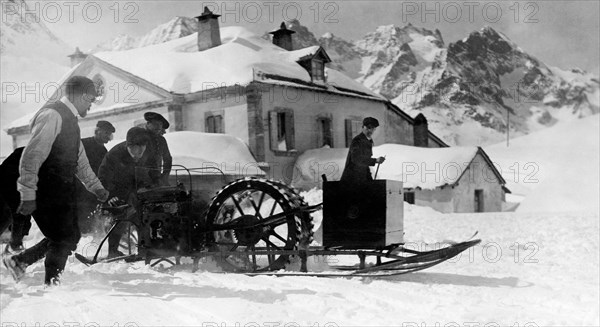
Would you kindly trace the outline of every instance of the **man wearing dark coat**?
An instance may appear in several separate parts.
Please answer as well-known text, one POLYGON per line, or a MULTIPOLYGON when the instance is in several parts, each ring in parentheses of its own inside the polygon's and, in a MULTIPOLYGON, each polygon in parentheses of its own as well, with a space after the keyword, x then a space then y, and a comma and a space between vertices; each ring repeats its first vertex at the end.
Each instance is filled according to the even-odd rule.
POLYGON ((353 139, 350 146, 345 165, 340 181, 347 184, 352 187, 355 186, 359 187, 364 184, 373 180, 370 169, 369 167, 379 163, 383 163, 385 159, 384 157, 372 158, 372 151, 373 143, 372 136, 379 124, 378 120, 372 117, 368 117, 363 120, 362 132, 353 139))
POLYGON ((76 249, 80 236, 76 213, 75 188, 77 178, 103 203, 109 195, 91 169, 81 141, 77 115, 85 117, 97 95, 94 83, 91 79, 81 76, 71 76, 59 91, 64 95, 57 101, 48 103, 36 113, 31 122, 31 138, 24 150, 20 162, 17 188, 20 194, 20 204, 16 212, 25 215, 32 214, 40 230, 49 241, 47 247, 39 248, 35 246, 16 255, 2 258, 3 263, 17 282, 23 275, 27 266, 45 257, 45 285, 59 285, 59 277, 65 267, 68 256, 76 249))
POLYGON ((368 117, 363 120, 362 132, 353 139, 350 146, 345 165, 344 170, 340 179, 346 194, 348 207, 347 218, 352 219, 356 218, 362 215, 361 213, 368 209, 370 198, 364 194, 369 192, 369 187, 373 179, 370 169, 370 166, 384 162, 385 157, 372 158, 372 151, 373 143, 372 136, 379 124, 378 120, 372 117, 368 117))
POLYGON ((104 145, 113 139, 113 134, 116 130, 114 126, 108 121, 101 120, 97 122, 94 136, 85 138, 82 139, 82 143, 85 149, 92 171, 97 174, 101 163, 107 152, 108 152, 104 145))
MULTIPOLYGON (((117 205, 120 203, 127 203, 135 207, 136 195, 137 190, 142 187, 147 187, 152 185, 149 175, 148 165, 146 161, 145 153, 149 139, 148 133, 145 129, 138 127, 133 127, 127 133, 126 141, 116 145, 108 152, 99 168, 99 177, 102 183, 110 193, 108 203, 111 205, 117 205)), ((125 225, 121 224, 116 227, 108 238, 109 258, 124 255, 118 251, 119 242, 125 230, 125 225)))
POLYGON ((168 178, 170 174, 172 166, 172 157, 166 141, 163 136, 170 125, 168 121, 160 114, 153 112, 145 112, 144 117, 147 122, 145 126, 150 138, 148 144, 145 157, 149 158, 149 163, 153 164, 156 168, 151 174, 155 184, 162 185, 168 185, 168 178))
POLYGON ((0 165, 0 197, 0 201, 2 209, 0 220, 0 234, 6 230, 10 224, 11 228, 11 239, 5 250, 5 253, 16 252, 23 250, 23 237, 28 234, 31 224, 31 216, 25 216, 16 212, 20 201, 20 196, 17 190, 17 180, 19 176, 19 164, 24 148, 25 147, 19 147, 12 152, 0 165))
MULTIPOLYGON (((113 134, 116 130, 112 124, 107 121, 101 120, 97 122, 94 136, 85 138, 81 140, 87 156, 91 169, 98 176, 98 170, 107 152, 105 144, 112 140, 113 134)), ((95 208, 97 204, 96 198, 86 190, 84 185, 79 182, 77 189, 77 213, 80 229, 82 233, 86 233, 91 232, 92 226, 91 220, 88 218, 90 214, 95 208)))

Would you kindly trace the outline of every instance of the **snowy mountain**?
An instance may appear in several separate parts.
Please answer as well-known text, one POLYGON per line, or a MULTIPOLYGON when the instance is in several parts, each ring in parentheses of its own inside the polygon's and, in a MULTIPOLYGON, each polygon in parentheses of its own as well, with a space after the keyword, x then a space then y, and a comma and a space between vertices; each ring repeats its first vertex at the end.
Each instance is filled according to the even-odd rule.
MULTIPOLYGON (((23 0, 2 1, 3 9, 11 10, 11 14, 3 15, 0 31, 0 78, 3 87, 2 94, 6 96, 6 101, 3 100, 0 123, 0 128, 4 128, 13 120, 38 109, 42 103, 46 101, 43 90, 47 89, 48 85, 57 81, 69 70, 69 59, 67 55, 72 54, 75 48, 68 45, 49 30, 41 19, 35 18, 35 11, 31 10, 23 0), (29 91, 33 90, 37 95, 29 93, 23 93, 24 88, 29 91), (12 14, 13 8, 20 8, 13 10, 18 14, 12 14)), ((0 134, 0 156, 7 156, 12 150, 12 141, 3 130, 0 134)))
POLYGON ((197 32, 198 26, 198 21, 194 18, 183 17, 177 16, 171 20, 158 26, 146 34, 139 37, 133 37, 125 34, 121 34, 112 39, 102 43, 90 51, 92 53, 104 51, 119 51, 148 46, 149 45, 157 44, 180 38, 197 32))
POLYGON ((439 30, 432 31, 409 24, 403 27, 393 25, 381 26, 361 39, 352 43, 328 33, 318 39, 306 28, 297 21, 290 21, 289 28, 296 31, 294 43, 297 48, 313 45, 315 40, 324 47, 333 60, 332 66, 342 70, 368 87, 390 99, 397 105, 414 116, 422 112, 428 118, 431 129, 451 145, 475 145, 496 143, 504 138, 509 127, 511 136, 519 136, 562 122, 599 113, 599 78, 578 69, 565 71, 555 67, 550 67, 525 52, 506 36, 489 27, 473 32, 464 39, 446 46, 439 30), (507 125, 507 113, 511 121, 507 125))
MULTIPOLYGON (((293 37, 294 48, 298 49, 319 44, 325 48, 333 61, 328 65, 341 71, 386 97, 412 116, 422 113, 427 117, 430 129, 448 143, 455 145, 472 145, 493 144, 506 138, 507 130, 511 137, 523 135, 562 122, 599 113, 600 86, 598 77, 578 69, 564 70, 554 67, 550 67, 524 51, 505 35, 489 27, 473 32, 462 40, 446 45, 439 30, 432 31, 409 24, 402 27, 393 25, 381 26, 361 39, 351 42, 330 33, 317 37, 297 20, 288 21, 288 28, 296 32, 293 37)), ((96 47, 92 52, 130 49, 164 42, 192 34, 197 30, 197 21, 193 18, 177 17, 140 37, 121 35, 96 47)), ((264 33, 263 38, 270 39, 270 34, 264 33)))
POLYGON ((50 31, 36 14, 34 10, 30 11, 28 6, 24 0, 8 0, 3 2, 3 10, 7 11, 3 16, 1 23, 0 36, 0 53, 3 57, 12 55, 33 56, 37 53, 36 50, 44 49, 45 57, 57 62, 67 62, 65 56, 72 52, 68 45, 50 31))

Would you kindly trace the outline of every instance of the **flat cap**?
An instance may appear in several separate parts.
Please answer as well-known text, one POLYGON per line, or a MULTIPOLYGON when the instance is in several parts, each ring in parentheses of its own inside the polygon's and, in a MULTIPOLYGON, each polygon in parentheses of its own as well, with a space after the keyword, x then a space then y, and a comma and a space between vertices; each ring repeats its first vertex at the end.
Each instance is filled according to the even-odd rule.
POLYGON ((170 125, 169 123, 161 114, 153 112, 146 112, 144 115, 144 119, 149 122, 152 121, 160 121, 162 124, 164 129, 168 129, 170 125))
POLYGON ((116 130, 114 126, 109 122, 104 120, 100 120, 99 122, 98 120, 96 127, 107 131, 111 133, 114 133, 116 130))
POLYGON ((370 127, 368 128, 377 127, 379 126, 379 124, 378 120, 372 117, 367 117, 363 119, 363 126, 370 127))
POLYGON ((149 136, 147 130, 143 128, 139 127, 134 127, 130 129, 129 129, 127 133, 126 138, 127 145, 139 145, 139 146, 147 144, 149 140, 149 136))

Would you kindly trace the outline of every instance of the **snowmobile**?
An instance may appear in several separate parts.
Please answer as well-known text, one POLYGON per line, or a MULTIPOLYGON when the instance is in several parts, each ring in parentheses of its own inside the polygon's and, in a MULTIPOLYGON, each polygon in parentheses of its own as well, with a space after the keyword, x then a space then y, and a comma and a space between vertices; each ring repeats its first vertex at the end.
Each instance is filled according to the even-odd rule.
POLYGON ((177 178, 176 185, 137 190, 137 205, 104 206, 98 209, 117 218, 99 245, 94 257, 90 259, 76 253, 76 258, 87 265, 99 262, 99 255, 103 244, 119 224, 130 224, 124 246, 127 254, 101 261, 108 262, 123 260, 130 262, 143 260, 152 266, 165 261, 176 266, 182 257, 193 258, 192 270, 196 272, 202 259, 212 258, 226 272, 242 273, 247 275, 306 276, 340 276, 357 277, 398 275, 429 268, 450 259, 481 241, 473 238, 428 251, 419 251, 406 246, 403 241, 403 196, 400 182, 377 180, 365 191, 370 197, 354 198, 350 203, 344 195, 344 186, 336 182, 323 181, 323 202, 310 206, 296 190, 282 182, 256 177, 241 178, 222 187, 207 205, 195 200, 190 169, 183 167, 177 171, 185 171, 189 177, 186 183, 177 178), (328 270, 323 272, 309 272, 307 261, 310 256, 343 256, 357 256, 359 262, 353 265, 328 266, 328 270), (323 232, 323 246, 313 246, 313 224, 311 213, 323 210, 322 228, 323 232), (292 259, 299 268, 294 271, 285 270, 292 259))

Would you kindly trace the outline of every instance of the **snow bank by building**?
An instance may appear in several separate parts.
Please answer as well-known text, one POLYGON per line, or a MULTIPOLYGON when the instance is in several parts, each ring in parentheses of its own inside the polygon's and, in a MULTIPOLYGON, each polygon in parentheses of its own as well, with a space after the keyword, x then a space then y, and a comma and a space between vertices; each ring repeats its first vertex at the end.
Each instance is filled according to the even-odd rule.
MULTIPOLYGON (((372 175, 377 171, 377 179, 384 179, 402 181, 407 188, 419 187, 423 189, 432 189, 446 184, 451 185, 457 181, 477 153, 477 147, 424 148, 397 144, 383 144, 373 148, 373 157, 386 156, 386 161, 379 168, 371 167, 372 175)), ((328 181, 336 181, 340 179, 346 160, 348 149, 344 148, 321 148, 306 151, 298 157, 293 182, 294 186, 305 189, 309 189, 321 185, 321 175, 326 174, 328 181)))
MULTIPOLYGON (((188 168, 217 167, 221 169, 225 174, 238 175, 264 175, 265 173, 260 169, 259 164, 254 158, 246 144, 241 140, 235 137, 225 134, 206 133, 184 131, 178 132, 168 133, 164 135, 166 139, 173 157, 173 164, 183 165, 188 168)), ((209 170, 200 170, 193 172, 199 174, 204 173, 213 174, 216 172, 209 170)))
MULTIPOLYGON (((178 132, 166 133, 164 136, 166 140, 173 159, 173 164, 183 166, 189 169, 206 167, 217 167, 226 175, 242 175, 246 176, 265 175, 265 173, 260 167, 259 163, 255 160, 248 147, 243 141, 237 138, 226 134, 207 133, 184 131, 178 132)), ((193 170, 191 174, 220 174, 212 169, 206 169, 204 170, 193 170)), ((125 140, 113 140, 105 146, 109 149, 125 140)), ((182 167, 175 167, 172 169, 179 169, 182 167)))

